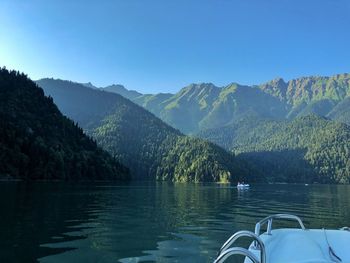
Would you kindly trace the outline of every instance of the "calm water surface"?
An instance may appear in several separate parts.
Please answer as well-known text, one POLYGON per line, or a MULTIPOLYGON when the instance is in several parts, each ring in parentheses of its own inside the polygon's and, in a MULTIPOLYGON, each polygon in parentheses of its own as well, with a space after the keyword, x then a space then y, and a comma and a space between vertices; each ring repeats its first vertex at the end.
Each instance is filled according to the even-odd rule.
POLYGON ((213 184, 203 185, 195 185, 156 183, 143 183, 120 185, 110 183, 94 185, 85 184, 75 185, 60 183, 37 183, 33 184, 9 182, 1 182, 0 187, 0 262, 29 262, 55 263, 60 262, 91 262, 106 263, 115 262, 212 262, 220 246, 234 232, 242 229, 253 230, 256 221, 267 215, 278 213, 291 213, 301 216, 307 227, 318 228, 322 227, 335 228, 350 224, 350 186, 305 185, 257 185, 246 191, 238 191, 234 186, 213 184))

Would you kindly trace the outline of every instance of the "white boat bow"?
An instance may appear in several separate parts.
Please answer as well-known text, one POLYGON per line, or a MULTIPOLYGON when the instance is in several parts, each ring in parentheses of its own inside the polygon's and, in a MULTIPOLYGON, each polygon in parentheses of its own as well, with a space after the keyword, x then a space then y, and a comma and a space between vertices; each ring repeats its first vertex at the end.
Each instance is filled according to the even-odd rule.
POLYGON ((267 217, 257 223, 255 227, 255 233, 248 231, 240 231, 231 236, 220 249, 218 256, 214 263, 222 263, 232 256, 239 254, 245 256, 244 263, 332 263, 337 262, 346 263, 350 263, 350 233, 349 228, 345 227, 339 230, 313 229, 306 229, 300 218, 294 215, 280 214, 267 217), (299 224, 301 228, 285 228, 272 230, 272 224, 274 219, 285 219, 296 220, 299 224), (231 246, 241 237, 249 237, 254 240, 248 249, 231 246), (267 223, 267 232, 260 234, 260 228, 267 223))

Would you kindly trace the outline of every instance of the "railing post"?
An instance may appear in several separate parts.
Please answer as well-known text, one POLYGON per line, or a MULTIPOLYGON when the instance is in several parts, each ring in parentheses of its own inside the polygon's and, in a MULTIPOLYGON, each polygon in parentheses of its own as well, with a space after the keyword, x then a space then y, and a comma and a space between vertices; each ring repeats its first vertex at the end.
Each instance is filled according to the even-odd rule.
MULTIPOLYGON (((218 255, 218 259, 222 257, 220 256, 225 253, 225 251, 231 248, 229 247, 241 237, 250 237, 254 239, 254 242, 257 242, 258 246, 260 250, 260 262, 258 263, 266 263, 266 253, 264 244, 260 238, 260 237, 253 233, 249 231, 239 231, 232 235, 224 244, 219 251, 218 255)), ((222 261, 217 261, 220 262, 224 262, 222 261)))
POLYGON ((272 226, 273 218, 271 218, 268 220, 267 233, 269 235, 271 235, 272 226))
MULTIPOLYGON (((259 221, 255 226, 255 235, 259 236, 260 234, 261 223, 260 225, 259 221)), ((258 244, 256 240, 254 240, 254 247, 252 248, 256 249, 259 249, 258 244)))
POLYGON ((234 248, 230 248, 224 251, 219 256, 214 262, 215 263, 222 263, 228 258, 233 255, 242 255, 249 258, 253 263, 261 263, 256 257, 253 253, 248 250, 244 248, 238 247, 232 247, 234 248))

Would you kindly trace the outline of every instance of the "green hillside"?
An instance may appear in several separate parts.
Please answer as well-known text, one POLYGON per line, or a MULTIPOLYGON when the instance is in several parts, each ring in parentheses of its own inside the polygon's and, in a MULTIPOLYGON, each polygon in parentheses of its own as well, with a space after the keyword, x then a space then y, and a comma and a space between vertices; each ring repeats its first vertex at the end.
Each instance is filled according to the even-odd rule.
POLYGON ((327 117, 338 121, 350 125, 350 97, 347 97, 335 106, 327 115, 327 117))
POLYGON ((299 117, 292 121, 280 121, 247 119, 230 126, 204 131, 199 134, 200 137, 207 139, 232 151, 236 154, 238 159, 247 161, 253 166, 258 167, 268 181, 291 182, 347 183, 350 183, 350 129, 347 125, 313 115, 303 117, 299 117))
POLYGON ((286 107, 289 109, 286 118, 290 119, 311 114, 316 114, 320 116, 326 116, 338 120, 347 122, 348 116, 344 116, 344 119, 338 116, 342 113, 350 112, 350 108, 348 103, 342 103, 345 99, 345 102, 350 94, 350 74, 340 74, 330 77, 303 77, 285 82, 281 79, 277 79, 261 85, 258 87, 268 94, 277 98, 286 104, 286 107), (337 107, 338 103, 343 105, 341 107, 337 107))
POLYGON ((329 77, 314 76, 308 77, 302 77, 285 82, 281 79, 279 79, 263 84, 259 86, 263 91, 288 103, 289 105, 296 106, 303 102, 307 103, 324 99, 328 99, 336 101, 340 101, 350 94, 350 74, 340 74, 329 77))
POLYGON ((222 88, 216 86, 210 83, 204 83, 200 84, 192 84, 182 89, 176 94, 172 96, 166 96, 161 101, 158 95, 153 95, 154 101, 152 104, 146 103, 150 96, 142 96, 134 99, 133 101, 149 110, 168 124, 179 129, 185 133, 194 133, 200 130, 222 126, 229 124, 236 120, 246 116, 255 115, 263 117, 282 118, 285 113, 284 105, 277 99, 268 95, 257 88, 252 88, 236 84, 232 84, 222 88))
POLYGON ((175 129, 169 126, 149 112, 120 95, 88 88, 72 82, 48 79, 44 79, 37 82, 44 89, 45 93, 53 97, 61 111, 79 123, 87 133, 93 136, 101 146, 130 168, 134 178, 145 180, 153 179, 179 181, 234 181, 248 177, 248 171, 242 165, 237 163, 233 155, 208 142, 185 136, 175 129))
POLYGON ((106 152, 97 147, 96 143, 90 138, 72 121, 61 114, 51 98, 45 97, 42 89, 24 75, 17 72, 0 69, 0 178, 35 180, 83 180, 128 179, 128 169, 115 160, 106 152))
POLYGON ((173 94, 167 93, 159 93, 154 95, 152 94, 145 94, 137 97, 132 100, 135 103, 141 106, 156 115, 162 110, 163 106, 162 104, 168 99, 173 96, 173 94))

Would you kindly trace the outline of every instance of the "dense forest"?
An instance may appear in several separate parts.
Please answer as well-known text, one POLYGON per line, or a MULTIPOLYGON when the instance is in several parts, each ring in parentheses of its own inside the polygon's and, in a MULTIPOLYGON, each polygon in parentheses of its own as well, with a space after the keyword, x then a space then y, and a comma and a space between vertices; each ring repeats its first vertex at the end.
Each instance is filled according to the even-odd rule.
POLYGON ((25 75, 15 71, 9 71, 2 67, 0 71, 0 179, 50 180, 109 180, 120 179, 124 180, 130 178, 128 169, 115 160, 106 152, 98 147, 92 139, 84 134, 83 130, 74 122, 61 114, 51 97, 45 97, 43 90, 39 87, 25 75))
POLYGON ((344 124, 329 120, 325 118, 314 115, 309 115, 296 118, 292 121, 284 121, 266 120, 254 118, 247 118, 226 127, 202 131, 199 136, 207 139, 227 149, 232 151, 237 155, 237 159, 248 162, 252 169, 256 167, 268 181, 275 182, 307 182, 330 183, 350 183, 350 127, 344 124))
MULTIPOLYGON (((152 179, 176 181, 191 181, 195 182, 204 181, 234 181, 247 179, 253 174, 243 162, 238 163, 234 155, 209 142, 203 140, 185 136, 179 131, 169 126, 151 113, 127 99, 117 94, 89 88, 84 85, 68 81, 49 79, 43 79, 37 82, 44 90, 46 94, 52 96, 55 102, 63 113, 79 123, 88 134, 95 138, 98 143, 118 160, 128 166, 134 179, 148 180, 152 179)), ((249 181, 258 179, 252 176, 249 181)))

